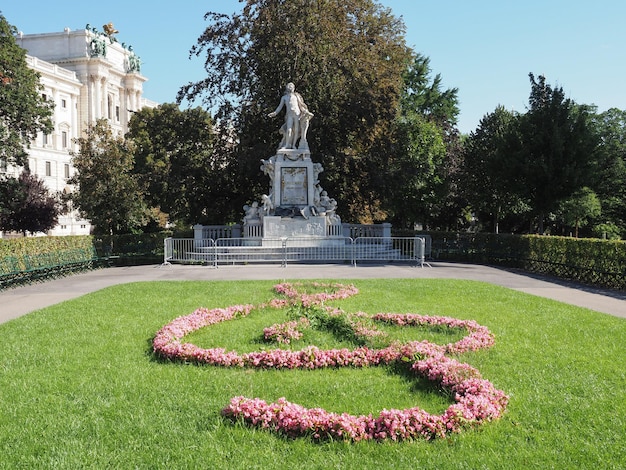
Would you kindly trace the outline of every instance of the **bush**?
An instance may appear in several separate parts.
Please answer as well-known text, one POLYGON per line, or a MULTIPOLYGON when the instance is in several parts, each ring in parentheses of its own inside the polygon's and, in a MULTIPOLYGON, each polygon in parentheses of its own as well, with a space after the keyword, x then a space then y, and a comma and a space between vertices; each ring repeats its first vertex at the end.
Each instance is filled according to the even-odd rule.
POLYGON ((582 239, 550 236, 471 233, 427 232, 432 238, 432 256, 436 259, 459 262, 467 262, 496 265, 523 269, 532 272, 550 275, 587 284, 626 291, 626 243, 618 240, 582 239))
POLYGON ((0 238, 0 288, 20 284, 57 277, 77 272, 94 267, 96 259, 96 254, 93 247, 92 236, 68 236, 66 237, 39 237, 21 238, 6 240, 0 238))
POLYGON ((119 235, 99 237, 89 236, 37 237, 10 239, 0 239, 0 288, 53 278, 101 266, 122 266, 160 263, 163 259, 164 239, 172 235, 169 231, 158 233, 119 235))

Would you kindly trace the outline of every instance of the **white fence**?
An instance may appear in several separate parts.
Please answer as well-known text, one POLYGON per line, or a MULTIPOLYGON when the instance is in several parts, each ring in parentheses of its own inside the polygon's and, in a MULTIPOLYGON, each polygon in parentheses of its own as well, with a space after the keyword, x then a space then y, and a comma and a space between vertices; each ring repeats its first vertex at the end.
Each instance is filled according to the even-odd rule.
POLYGON ((364 262, 406 262, 423 267, 426 263, 428 241, 426 236, 412 237, 337 237, 320 239, 310 238, 291 238, 253 240, 241 238, 195 239, 181 239, 167 238, 164 242, 164 264, 179 263, 212 265, 217 268, 220 264, 279 263, 284 267, 289 263, 324 262, 333 263, 350 263, 354 265, 364 262))

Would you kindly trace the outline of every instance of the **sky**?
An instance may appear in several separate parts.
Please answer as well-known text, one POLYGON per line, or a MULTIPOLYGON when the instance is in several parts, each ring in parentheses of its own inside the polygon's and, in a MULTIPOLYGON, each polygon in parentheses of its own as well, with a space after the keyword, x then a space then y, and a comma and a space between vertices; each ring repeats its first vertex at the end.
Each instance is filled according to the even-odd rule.
MULTIPOLYGON (((440 73, 444 88, 458 88, 459 107, 458 126, 461 133, 470 133, 478 127, 481 119, 500 105, 510 110, 525 113, 530 91, 529 73, 544 75, 549 85, 562 87, 567 97, 580 104, 596 105, 601 112, 613 107, 626 110, 626 0, 448 0, 442 3, 428 0, 377 0, 380 4, 391 9, 394 15, 401 16, 405 24, 407 45, 429 58, 433 76, 440 73)), ((62 4, 48 0, 4 0, 0 6, 0 11, 10 23, 26 34, 64 31, 65 27, 82 30, 88 22, 102 31, 102 24, 114 22, 119 41, 131 45, 142 61, 141 72, 148 80, 144 85, 144 97, 160 103, 173 102, 181 85, 205 78, 202 56, 189 59, 189 51, 207 26, 203 16, 208 10, 229 14, 241 10, 243 4, 236 0, 123 0, 88 1, 64 0, 62 4)))

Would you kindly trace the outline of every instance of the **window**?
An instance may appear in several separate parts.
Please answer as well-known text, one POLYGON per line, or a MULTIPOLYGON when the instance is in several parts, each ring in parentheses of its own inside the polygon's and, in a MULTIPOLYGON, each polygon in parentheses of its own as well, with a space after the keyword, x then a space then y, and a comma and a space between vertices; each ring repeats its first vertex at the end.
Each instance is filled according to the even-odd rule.
POLYGON ((0 173, 5 173, 7 172, 8 166, 7 159, 3 157, 0 157, 0 173))
POLYGON ((66 131, 62 131, 62 148, 67 148, 68 146, 68 134, 66 131))
POLYGON ((48 135, 44 133, 43 132, 42 139, 42 144, 45 145, 43 146, 48 145, 48 135))
POLYGON ((64 177, 66 180, 70 178, 70 165, 66 163, 65 165, 64 163, 64 177))
POLYGON ((67 109, 67 103, 66 99, 61 99, 61 107, 65 109, 66 107, 67 109))
POLYGON ((51 163, 50 161, 46 161, 45 164, 45 176, 51 176, 51 163))
POLYGON ((116 122, 119 122, 120 120, 120 107, 118 106, 117 105, 115 110, 116 118, 116 122))

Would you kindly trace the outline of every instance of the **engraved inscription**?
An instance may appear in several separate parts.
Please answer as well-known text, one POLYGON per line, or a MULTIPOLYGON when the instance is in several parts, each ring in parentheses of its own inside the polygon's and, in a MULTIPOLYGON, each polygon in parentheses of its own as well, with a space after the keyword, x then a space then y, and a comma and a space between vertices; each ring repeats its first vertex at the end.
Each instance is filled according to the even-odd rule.
POLYGON ((304 206, 308 205, 307 167, 289 167, 281 169, 281 197, 280 206, 289 206, 300 205, 304 206))

